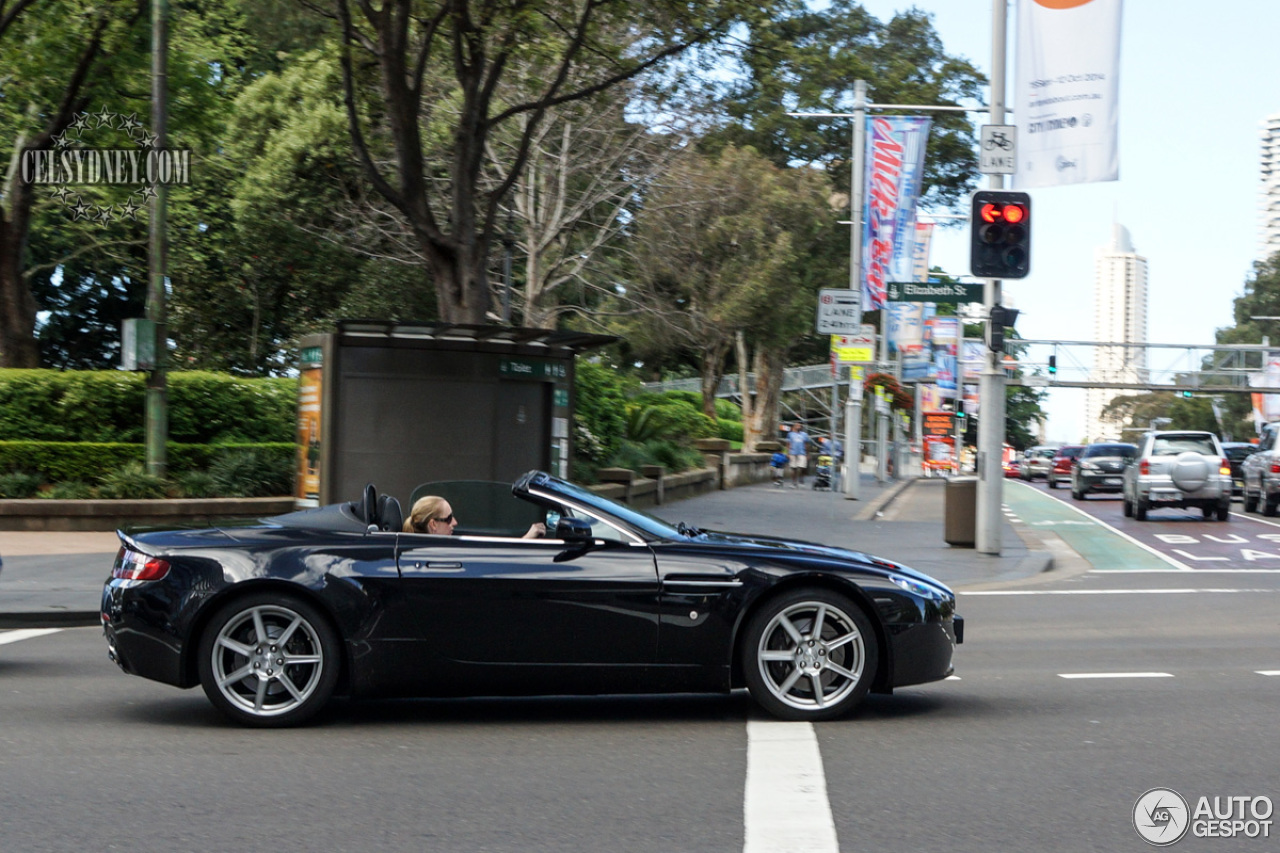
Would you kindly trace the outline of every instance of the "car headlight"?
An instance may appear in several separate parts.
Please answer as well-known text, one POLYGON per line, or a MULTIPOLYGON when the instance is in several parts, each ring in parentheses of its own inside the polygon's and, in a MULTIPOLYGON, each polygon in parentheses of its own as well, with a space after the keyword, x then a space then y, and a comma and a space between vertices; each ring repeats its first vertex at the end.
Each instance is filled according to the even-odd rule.
POLYGON ((904 590, 921 597, 933 600, 947 600, 951 598, 951 591, 896 574, 890 576, 890 580, 896 585, 904 590))
POLYGON ((1095 472, 1100 470, 1098 466, 1094 463, 1090 462, 1081 462, 1081 468, 1088 471, 1095 472))

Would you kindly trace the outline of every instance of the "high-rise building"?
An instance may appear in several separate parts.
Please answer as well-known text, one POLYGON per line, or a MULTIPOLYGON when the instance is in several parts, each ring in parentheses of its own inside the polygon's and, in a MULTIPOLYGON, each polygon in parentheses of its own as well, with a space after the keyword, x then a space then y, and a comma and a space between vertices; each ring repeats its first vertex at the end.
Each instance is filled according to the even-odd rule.
MULTIPOLYGON (((1147 259, 1135 253, 1128 230, 1115 223, 1110 244, 1097 250, 1095 256, 1095 304, 1094 341, 1118 344, 1145 344, 1147 340, 1147 259)), ((1147 382, 1148 368, 1145 348, 1130 346, 1100 346, 1095 349, 1095 363, 1089 379, 1095 382, 1133 384, 1147 382)), ((1123 424, 1103 419, 1102 413, 1107 404, 1118 395, 1135 393, 1107 388, 1089 388, 1086 393, 1086 439, 1090 441, 1125 438, 1121 431, 1123 424)))
POLYGON ((1261 125, 1259 215, 1257 260, 1265 260, 1280 250, 1280 112, 1263 119, 1261 125))

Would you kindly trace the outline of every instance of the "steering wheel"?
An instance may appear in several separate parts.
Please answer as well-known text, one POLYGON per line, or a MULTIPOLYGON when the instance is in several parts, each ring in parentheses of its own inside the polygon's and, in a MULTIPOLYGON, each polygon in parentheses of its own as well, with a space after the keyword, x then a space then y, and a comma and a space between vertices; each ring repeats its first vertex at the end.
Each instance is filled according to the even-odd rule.
POLYGON ((361 510, 364 523, 367 525, 379 523, 378 515, 377 494, 375 486, 370 482, 365 488, 361 510))

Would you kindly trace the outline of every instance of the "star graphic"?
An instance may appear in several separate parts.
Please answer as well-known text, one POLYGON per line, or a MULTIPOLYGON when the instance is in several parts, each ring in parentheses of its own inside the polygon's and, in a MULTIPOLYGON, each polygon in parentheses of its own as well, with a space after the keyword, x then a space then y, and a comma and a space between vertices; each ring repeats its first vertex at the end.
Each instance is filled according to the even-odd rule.
POLYGON ((79 200, 77 204, 70 209, 73 215, 73 221, 78 221, 83 218, 88 218, 93 208, 89 205, 85 204, 83 200, 79 200))
POLYGON ((135 113, 121 119, 121 126, 123 129, 130 130, 141 127, 141 124, 137 118, 135 113))
POLYGON ((60 201, 65 203, 67 199, 67 196, 73 194, 73 192, 69 186, 61 185, 51 193, 52 195, 60 201))
POLYGON ((70 125, 70 129, 76 130, 77 132, 86 128, 88 123, 89 117, 87 113, 80 113, 70 125))
POLYGON ((105 127, 111 128, 113 125, 115 116, 104 108, 102 111, 94 116, 97 122, 96 127, 100 128, 105 127))
POLYGON ((153 135, 144 135, 144 137, 140 140, 138 144, 144 147, 155 148, 159 140, 157 136, 153 135))
POLYGON ((121 207, 122 215, 126 216, 135 221, 138 219, 138 214, 142 207, 134 202, 132 198, 121 207))
POLYGON ((154 186, 148 185, 139 190, 139 193, 143 194, 146 199, 154 198, 157 194, 157 192, 154 186))
POLYGON ((100 208, 96 217, 100 222, 105 223, 111 221, 114 208, 113 206, 105 206, 100 208))

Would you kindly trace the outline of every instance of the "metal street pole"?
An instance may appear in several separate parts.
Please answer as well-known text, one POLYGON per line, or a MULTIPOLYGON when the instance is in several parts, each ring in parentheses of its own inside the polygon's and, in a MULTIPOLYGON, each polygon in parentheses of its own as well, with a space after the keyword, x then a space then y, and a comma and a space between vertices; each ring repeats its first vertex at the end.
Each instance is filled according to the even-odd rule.
MULTIPOLYGON (((980 382, 980 403, 976 467, 979 479, 975 523, 975 547, 981 553, 999 555, 1002 549, 1001 536, 1003 489, 1002 453, 1004 440, 1006 404, 1002 353, 993 351, 987 347, 980 382)), ((1006 65, 1006 0, 993 0, 992 57, 990 108, 991 124, 1003 124, 1005 119, 1006 65)), ((984 306, 987 317, 991 318, 992 308, 1002 302, 1000 280, 987 280, 984 290, 984 306)), ((1003 175, 993 173, 989 178, 989 187, 998 189, 1003 187, 1003 175)))
MULTIPOLYGON (((168 411, 167 406, 167 323, 166 300, 167 256, 167 186, 158 180, 154 185, 149 226, 149 268, 146 307, 146 318, 151 321, 155 336, 154 349, 155 363, 147 378, 145 405, 146 468, 149 474, 164 477, 167 470, 168 411)), ((168 45, 167 0, 152 0, 152 132, 155 139, 153 150, 164 149, 167 144, 167 49, 168 45)))

